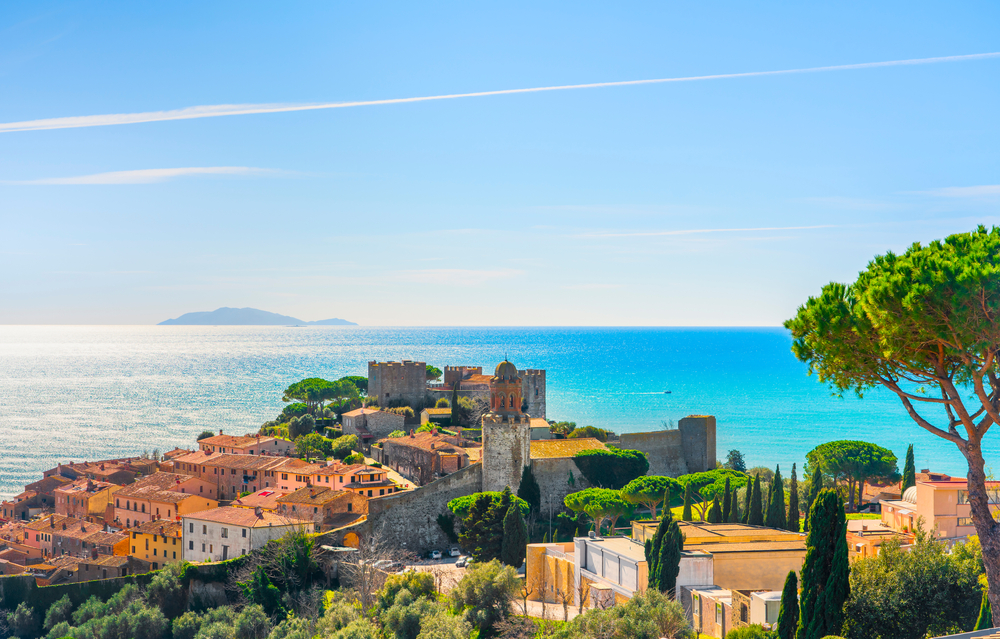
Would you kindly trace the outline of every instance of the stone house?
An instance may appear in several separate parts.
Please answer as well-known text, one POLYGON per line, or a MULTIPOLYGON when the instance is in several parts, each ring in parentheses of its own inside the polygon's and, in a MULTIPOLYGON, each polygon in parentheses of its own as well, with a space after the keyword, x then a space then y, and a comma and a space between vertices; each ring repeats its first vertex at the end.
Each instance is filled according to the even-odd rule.
POLYGON ((311 520, 319 532, 345 525, 367 515, 367 498, 353 491, 333 489, 323 486, 306 486, 277 499, 279 507, 277 512, 286 517, 311 520))
POLYGON ((112 495, 122 487, 112 483, 82 478, 54 490, 55 513, 83 520, 98 517, 103 518, 108 505, 112 500, 112 495))
POLYGON ((34 491, 27 490, 16 496, 11 500, 6 500, 0 503, 0 510, 3 514, 3 518, 9 521, 14 520, 27 521, 41 514, 46 510, 51 508, 53 498, 38 494, 34 491))
POLYGON ((257 509, 253 510, 241 508, 226 507, 184 516, 182 520, 183 559, 190 562, 209 561, 220 561, 244 555, 263 546, 268 542, 296 530, 313 531, 313 522, 291 518, 257 509))
POLYGON ((124 533, 118 533, 104 532, 101 526, 78 519, 67 519, 52 532, 52 554, 57 555, 70 555, 76 557, 93 557, 99 554, 112 555, 122 555, 127 554, 127 545, 128 535, 124 533))
POLYGON ((702 586, 688 587, 685 594, 691 601, 690 607, 692 626, 696 633, 722 639, 734 628, 733 621, 733 591, 710 585, 702 586))
POLYGON ((77 565, 73 581, 79 582, 95 580, 111 579, 149 572, 152 563, 126 555, 103 555, 94 559, 80 560, 77 565))
POLYGON ((344 435, 356 435, 363 444, 369 445, 374 441, 386 437, 395 430, 404 430, 404 416, 374 408, 360 408, 355 410, 346 412, 342 416, 342 431, 344 435))
POLYGON ((437 478, 454 472, 470 464, 470 456, 466 448, 478 447, 472 441, 463 440, 458 437, 439 434, 435 431, 417 433, 411 432, 408 436, 384 439, 380 441, 381 446, 373 448, 373 453, 376 459, 419 485, 425 485, 437 478))
POLYGON ((442 424, 450 424, 451 418, 451 408, 425 408, 420 411, 420 422, 421 426, 431 423, 442 424))

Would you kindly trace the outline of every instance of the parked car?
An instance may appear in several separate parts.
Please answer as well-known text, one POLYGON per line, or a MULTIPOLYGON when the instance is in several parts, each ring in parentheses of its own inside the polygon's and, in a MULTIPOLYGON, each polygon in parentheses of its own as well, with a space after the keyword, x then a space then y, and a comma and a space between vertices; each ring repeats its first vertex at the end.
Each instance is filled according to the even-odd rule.
POLYGON ((434 560, 438 560, 442 558, 442 552, 439 550, 432 550, 429 555, 430 559, 434 560))
POLYGON ((461 554, 461 550, 456 546, 454 546, 450 548, 449 552, 449 556, 452 557, 459 557, 461 554))
POLYGON ((466 557, 460 557, 457 561, 455 565, 459 568, 463 568, 466 567, 468 561, 466 557))

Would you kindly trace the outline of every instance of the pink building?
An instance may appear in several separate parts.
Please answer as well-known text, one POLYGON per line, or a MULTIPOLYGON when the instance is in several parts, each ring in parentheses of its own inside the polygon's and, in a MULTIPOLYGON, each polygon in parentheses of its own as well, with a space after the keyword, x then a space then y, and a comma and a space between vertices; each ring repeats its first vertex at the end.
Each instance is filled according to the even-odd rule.
MULTIPOLYGON (((913 531, 922 517, 924 530, 937 529, 937 534, 943 538, 962 538, 976 533, 971 517, 971 508, 968 502, 967 480, 940 474, 921 473, 928 479, 919 479, 916 484, 905 491, 900 501, 883 501, 881 518, 884 525, 895 531, 913 531)), ((986 482, 991 511, 996 512, 1000 506, 1000 481, 986 482)))

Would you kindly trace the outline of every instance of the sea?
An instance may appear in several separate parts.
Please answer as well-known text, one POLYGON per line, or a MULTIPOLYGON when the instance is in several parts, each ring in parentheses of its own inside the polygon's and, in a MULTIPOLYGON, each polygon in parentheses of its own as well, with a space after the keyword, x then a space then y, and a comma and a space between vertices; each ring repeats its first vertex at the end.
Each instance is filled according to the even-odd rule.
MULTIPOLYGON (((520 367, 547 370, 547 418, 610 429, 616 433, 652 431, 668 427, 690 414, 711 414, 717 418, 717 456, 723 460, 730 449, 741 450, 749 466, 780 466, 786 477, 793 463, 801 470, 807 452, 822 442, 844 439, 866 440, 894 450, 902 465, 907 446, 914 443, 917 467, 964 476, 967 464, 955 446, 923 431, 907 416, 896 396, 878 388, 862 397, 836 397, 791 355, 791 335, 783 328, 670 328, 446 327, 442 328, 213 326, 0 326, 0 496, 11 497, 58 463, 112 458, 194 446, 196 435, 206 429, 240 435, 275 417, 282 409, 282 389, 304 377, 338 378, 347 375, 366 375, 368 361, 417 360, 436 365, 474 365, 490 371, 506 357, 520 367)), ((1000 459, 999 433, 987 439, 987 463, 1000 459)))

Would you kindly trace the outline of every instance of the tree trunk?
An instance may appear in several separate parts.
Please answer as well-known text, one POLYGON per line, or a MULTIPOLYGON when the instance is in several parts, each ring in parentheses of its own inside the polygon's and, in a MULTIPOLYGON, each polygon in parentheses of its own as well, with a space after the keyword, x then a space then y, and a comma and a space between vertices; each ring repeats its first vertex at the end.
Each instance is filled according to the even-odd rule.
POLYGON ((994 519, 990 510, 982 452, 978 442, 969 442, 963 451, 967 459, 969 467, 967 478, 967 491, 972 517, 982 548, 983 559, 988 585, 988 597, 992 614, 994 619, 1000 618, 1000 524, 994 519))

